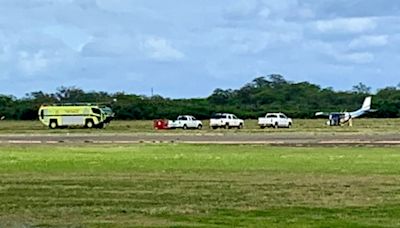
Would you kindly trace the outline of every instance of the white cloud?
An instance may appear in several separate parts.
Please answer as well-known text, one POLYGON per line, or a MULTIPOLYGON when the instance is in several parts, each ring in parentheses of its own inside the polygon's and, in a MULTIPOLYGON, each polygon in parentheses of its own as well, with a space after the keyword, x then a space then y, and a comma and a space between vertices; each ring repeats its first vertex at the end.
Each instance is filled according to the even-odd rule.
POLYGON ((228 18, 235 19, 240 19, 249 17, 254 16, 255 12, 257 11, 258 1, 259 0, 237 0, 239 1, 234 1, 233 4, 229 5, 228 9, 226 11, 226 15, 228 18))
POLYGON ((47 58, 45 58, 43 51, 39 51, 35 53, 30 53, 23 51, 22 51, 18 53, 18 65, 22 71, 28 75, 33 75, 37 73, 46 69, 48 65, 49 62, 48 62, 47 58))
POLYGON ((269 18, 271 15, 271 10, 269 8, 265 8, 261 10, 260 11, 258 14, 260 16, 264 18, 269 18))
POLYGON ((261 11, 260 9, 259 15, 266 18, 285 19, 291 19, 289 20, 297 19, 295 20, 302 19, 309 19, 314 18, 315 14, 312 8, 307 5, 303 2, 298 0, 260 0, 262 4, 261 11))
POLYGON ((343 61, 358 64, 364 64, 371 63, 375 58, 373 54, 366 52, 358 52, 354 53, 343 54, 336 56, 338 60, 339 61, 343 61))
POLYGON ((380 47, 384 46, 388 44, 388 36, 386 35, 380 35, 378 36, 362 36, 352 40, 349 45, 349 48, 355 49, 360 48, 376 47, 380 47))
POLYGON ((172 46, 168 40, 161 38, 152 37, 145 40, 143 46, 144 50, 148 55, 151 59, 162 61, 167 61, 178 60, 182 59, 186 55, 180 51, 172 46))
POLYGON ((317 30, 324 33, 361 33, 373 30, 375 29, 377 25, 375 20, 372 18, 337 18, 339 19, 327 20, 321 20, 316 22, 315 25, 317 30))
POLYGON ((302 19, 308 19, 314 17, 314 13, 311 8, 301 4, 298 0, 238 0, 229 5, 226 10, 225 15, 228 19, 241 20, 253 20, 259 17, 265 19, 295 19, 293 18, 302 19))
POLYGON ((51 27, 47 27, 43 28, 43 32, 48 35, 56 39, 62 40, 68 46, 76 51, 81 51, 81 50, 84 46, 86 44, 91 41, 92 37, 88 36, 85 32, 78 28, 70 26, 49 26, 51 27))
MULTIPOLYGON (((317 41, 319 42, 313 42, 306 44, 306 48, 313 51, 324 55, 335 61, 339 65, 343 64, 347 65, 348 64, 365 64, 373 62, 375 58, 374 54, 369 52, 352 52, 343 47, 338 44, 334 44, 325 42, 317 41)), ((327 60, 331 62, 333 60, 327 60)))
POLYGON ((112 57, 131 56, 138 52, 138 47, 139 39, 133 35, 123 34, 119 34, 115 33, 108 35, 101 35, 94 37, 90 37, 88 42, 82 46, 81 51, 82 55, 88 57, 105 57, 107 58, 112 57))
POLYGON ((264 51, 269 48, 274 48, 283 46, 287 46, 293 42, 301 40, 301 34, 295 31, 289 32, 280 32, 276 31, 272 32, 254 31, 250 31, 243 33, 237 32, 232 34, 232 38, 228 37, 228 40, 233 38, 231 45, 234 53, 243 54, 256 54, 264 51))
POLYGON ((286 16, 289 12, 297 9, 300 8, 297 0, 262 0, 263 5, 270 10, 270 11, 275 13, 276 14, 284 15, 286 16))
POLYGON ((42 34, 33 32, 23 32, 23 35, 18 36, 15 34, 9 34, 0 38, 0 43, 4 44, 0 49, 0 72, 2 79, 14 79, 23 83, 26 78, 34 78, 31 76, 37 76, 50 75, 54 77, 58 75, 49 72, 55 69, 58 64, 67 64, 71 59, 73 52, 66 46, 56 40, 47 37, 42 34))

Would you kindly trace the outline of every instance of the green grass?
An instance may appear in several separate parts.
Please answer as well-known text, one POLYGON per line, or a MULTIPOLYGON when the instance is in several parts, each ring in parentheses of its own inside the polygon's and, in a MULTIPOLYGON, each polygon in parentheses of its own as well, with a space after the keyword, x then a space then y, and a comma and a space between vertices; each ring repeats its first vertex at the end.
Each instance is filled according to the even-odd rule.
POLYGON ((400 157, 399 148, 292 148, 257 146, 197 145, 184 145, 166 144, 162 145, 95 146, 52 147, 48 146, 0 146, 0 226, 87 226, 91 227, 154 226, 189 226, 212 227, 226 226, 281 227, 379 227, 400 227, 400 157))
POLYGON ((270 128, 264 129, 260 129, 257 125, 257 120, 245 120, 245 128, 241 130, 233 129, 227 130, 223 129, 213 130, 208 127, 208 120, 203 121, 204 129, 200 131, 198 130, 189 130, 187 131, 179 130, 158 131, 153 129, 153 121, 114 121, 105 129, 61 129, 51 130, 47 127, 43 125, 38 121, 0 121, 0 134, 33 133, 43 134, 62 133, 130 133, 161 133, 165 134, 182 133, 188 134, 199 133, 266 133, 289 132, 306 132, 325 133, 329 132, 348 133, 363 133, 367 134, 374 133, 398 133, 398 127, 400 124, 400 119, 355 119, 353 127, 346 126, 340 127, 329 127, 325 125, 326 119, 311 119, 307 120, 301 119, 295 119, 293 129, 274 129, 270 128))

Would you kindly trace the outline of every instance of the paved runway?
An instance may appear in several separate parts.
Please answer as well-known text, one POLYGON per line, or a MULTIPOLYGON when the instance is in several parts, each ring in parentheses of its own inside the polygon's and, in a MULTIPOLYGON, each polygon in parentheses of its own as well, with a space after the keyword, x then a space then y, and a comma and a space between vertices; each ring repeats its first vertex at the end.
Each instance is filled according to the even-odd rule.
POLYGON ((338 146, 342 145, 359 146, 367 145, 376 146, 400 146, 400 133, 396 134, 355 134, 337 133, 333 134, 299 133, 271 134, 186 134, 148 134, 144 133, 142 134, 45 134, 28 134, 0 135, 0 144, 127 144, 150 143, 172 143, 195 144, 261 144, 270 145, 293 146, 338 146))

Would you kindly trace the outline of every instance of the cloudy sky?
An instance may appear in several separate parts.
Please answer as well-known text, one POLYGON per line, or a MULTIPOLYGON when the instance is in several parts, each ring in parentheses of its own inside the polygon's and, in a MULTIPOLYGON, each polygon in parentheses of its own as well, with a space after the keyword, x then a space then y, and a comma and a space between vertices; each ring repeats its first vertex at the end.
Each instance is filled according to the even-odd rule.
POLYGON ((375 89, 387 86, 396 86, 400 81, 399 71, 400 61, 400 1, 394 0, 0 0, 0 94, 10 94, 21 96, 28 92, 41 90, 53 93, 58 86, 76 86, 86 90, 119 91, 149 95, 152 87, 157 94, 170 97, 200 97, 209 95, 215 88, 237 88, 258 76, 278 73, 293 81, 308 81, 339 90, 348 90, 360 81, 375 89))

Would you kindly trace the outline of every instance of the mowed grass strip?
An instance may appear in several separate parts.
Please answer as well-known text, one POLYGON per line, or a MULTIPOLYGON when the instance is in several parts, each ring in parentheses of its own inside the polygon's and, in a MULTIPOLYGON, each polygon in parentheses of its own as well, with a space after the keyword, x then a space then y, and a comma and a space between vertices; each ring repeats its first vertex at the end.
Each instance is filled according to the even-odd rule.
POLYGON ((40 123, 40 121, 0 121, 0 134, 21 134, 25 133, 42 134, 73 133, 86 133, 90 134, 113 133, 161 133, 165 134, 172 133, 183 133, 187 134, 208 133, 266 133, 289 132, 302 132, 325 133, 362 133, 366 134, 385 133, 398 133, 398 127, 400 124, 400 119, 382 119, 360 118, 353 121, 353 127, 346 126, 340 127, 332 127, 326 126, 326 119, 294 119, 294 126, 290 129, 274 129, 272 128, 260 129, 257 124, 257 120, 245 120, 245 124, 244 129, 239 130, 235 128, 229 130, 223 129, 218 129, 214 130, 209 128, 209 120, 203 120, 203 130, 187 130, 185 131, 180 129, 172 130, 155 130, 153 127, 153 121, 149 120, 117 121, 113 121, 104 129, 90 129, 76 128, 54 129, 52 130, 40 123))
POLYGON ((151 226, 200 226, 204 227, 223 226, 327 226, 331 227, 356 226, 378 226, 395 227, 400 225, 400 155, 399 148, 291 148, 256 146, 192 145, 172 145, 159 145, 57 147, 43 146, 0 146, 0 225, 7 226, 151 226))

